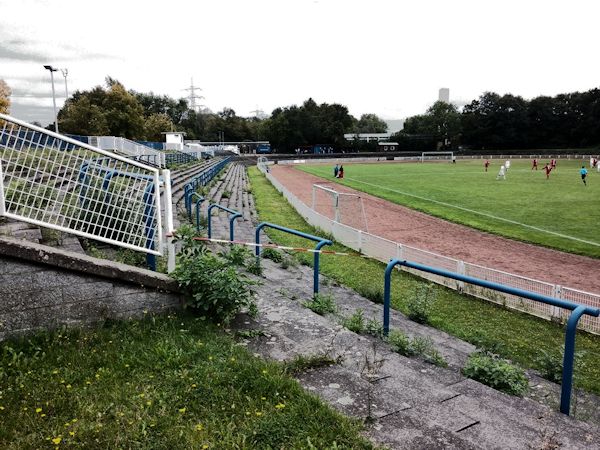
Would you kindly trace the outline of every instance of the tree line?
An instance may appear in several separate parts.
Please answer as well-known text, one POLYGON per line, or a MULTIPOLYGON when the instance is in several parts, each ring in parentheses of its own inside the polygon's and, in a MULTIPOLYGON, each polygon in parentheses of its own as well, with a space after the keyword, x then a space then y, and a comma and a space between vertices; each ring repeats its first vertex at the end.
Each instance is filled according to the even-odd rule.
MULTIPOLYGON (((226 108, 217 113, 190 110, 186 100, 128 90, 117 80, 107 76, 105 85, 85 91, 78 91, 68 99, 58 115, 61 132, 85 135, 113 135, 139 140, 164 141, 163 131, 183 131, 188 139, 217 142, 222 132, 226 141, 245 141, 268 140, 277 151, 292 152, 298 148, 321 144, 339 150, 362 151, 378 149, 375 142, 345 141, 344 133, 383 133, 387 131, 387 124, 374 114, 364 114, 358 119, 350 115, 346 106, 339 104, 317 103, 309 97, 301 106, 277 107, 267 119, 239 117, 233 109, 226 108)), ((595 88, 588 91, 537 97, 531 100, 509 94, 501 95, 488 91, 460 110, 454 105, 437 101, 423 114, 410 117, 405 121, 403 130, 393 135, 390 139, 399 143, 400 150, 475 149, 589 148, 600 145, 600 89, 595 88)), ((8 112, 10 105, 10 88, 0 79, 0 111, 8 112)))
POLYGON ((107 77, 105 87, 99 86, 87 91, 77 91, 65 104, 57 116, 63 133, 86 135, 115 135, 137 140, 164 141, 163 131, 185 131, 187 139, 209 142, 218 142, 222 132, 226 141, 242 142, 246 141, 269 140, 272 146, 280 151, 291 152, 300 147, 318 144, 325 144, 339 149, 345 146, 344 133, 357 132, 385 132, 388 125, 374 114, 366 114, 357 119, 349 114, 347 107, 337 104, 318 104, 312 99, 306 100, 302 105, 275 109, 268 119, 239 117, 232 108, 226 108, 217 113, 189 109, 187 101, 183 99, 176 100, 168 96, 145 93, 128 90, 117 80, 107 77))
POLYGON ((547 148, 588 148, 600 145, 600 89, 595 88, 585 92, 562 94, 553 97, 542 96, 529 100, 509 94, 501 96, 492 92, 486 92, 463 108, 461 112, 453 105, 438 101, 428 109, 425 114, 411 117, 406 120, 403 130, 394 137, 404 149, 424 150, 438 147, 455 149, 463 147, 479 150, 484 149, 524 149, 547 148))

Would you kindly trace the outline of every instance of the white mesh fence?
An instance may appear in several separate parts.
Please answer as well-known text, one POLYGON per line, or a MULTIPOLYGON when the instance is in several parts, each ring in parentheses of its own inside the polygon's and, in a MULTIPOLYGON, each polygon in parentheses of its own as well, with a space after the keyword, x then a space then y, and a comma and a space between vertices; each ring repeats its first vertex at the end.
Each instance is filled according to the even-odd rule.
MULTIPOLYGON (((335 240, 365 255, 386 263, 395 258, 406 260, 525 290, 594 307, 600 307, 600 296, 598 295, 524 277, 465 262, 394 242, 368 233, 337 222, 313 210, 301 201, 274 177, 265 171, 263 164, 258 166, 273 185, 310 224, 328 233, 332 234, 335 240)), ((531 300, 468 284, 436 275, 414 270, 407 270, 421 277, 467 294, 546 319, 564 321, 568 318, 570 311, 536 302, 531 300)), ((585 315, 579 320, 578 328, 600 335, 600 319, 585 315)))
POLYGON ((0 114, 0 215, 15 219, 144 252, 160 255, 162 248, 159 170, 129 159, 0 114))
POLYGON ((97 147, 103 150, 113 151, 127 156, 135 160, 155 165, 159 167, 165 167, 166 163, 166 158, 165 153, 128 139, 120 137, 110 136, 91 136, 89 139, 90 145, 97 147))

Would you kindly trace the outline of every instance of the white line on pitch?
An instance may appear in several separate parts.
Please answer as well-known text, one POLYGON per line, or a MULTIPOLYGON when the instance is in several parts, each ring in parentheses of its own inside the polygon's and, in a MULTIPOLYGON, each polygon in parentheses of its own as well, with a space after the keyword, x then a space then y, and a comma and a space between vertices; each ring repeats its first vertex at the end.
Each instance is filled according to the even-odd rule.
POLYGON ((486 213, 451 204, 424 197, 409 193, 362 181, 355 178, 347 177, 346 179, 396 193, 416 198, 422 200, 427 201, 449 207, 490 218, 539 231, 561 237, 567 239, 576 241, 600 247, 600 243, 577 238, 530 225, 525 224, 512 220, 496 216, 486 213))

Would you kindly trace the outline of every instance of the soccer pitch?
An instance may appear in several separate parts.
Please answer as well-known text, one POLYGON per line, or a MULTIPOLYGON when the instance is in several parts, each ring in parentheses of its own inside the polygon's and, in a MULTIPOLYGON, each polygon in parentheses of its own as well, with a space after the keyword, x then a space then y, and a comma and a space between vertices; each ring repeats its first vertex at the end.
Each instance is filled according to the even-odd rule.
POLYGON ((340 180, 333 177, 333 166, 315 165, 298 166, 301 170, 405 206, 451 221, 496 234, 569 252, 600 258, 600 174, 594 169, 589 168, 589 161, 559 160, 548 180, 542 166, 547 162, 543 159, 536 171, 531 169, 531 160, 512 160, 505 180, 495 180, 503 160, 491 160, 488 172, 484 172, 483 159, 464 161, 460 160, 453 164, 447 162, 358 164, 344 164, 344 179, 340 180), (588 171, 587 187, 582 183, 579 171, 584 163, 588 171))

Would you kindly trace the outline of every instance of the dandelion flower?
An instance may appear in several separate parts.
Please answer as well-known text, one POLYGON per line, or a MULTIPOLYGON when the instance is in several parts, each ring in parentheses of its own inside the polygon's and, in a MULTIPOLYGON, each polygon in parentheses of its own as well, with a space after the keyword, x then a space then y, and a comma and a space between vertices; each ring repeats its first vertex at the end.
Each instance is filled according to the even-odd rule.
POLYGON ((186 408, 184 407, 185 408, 181 408, 178 410, 180 414, 181 412, 182 414, 186 412, 186 408))
POLYGON ((197 431, 201 431, 203 428, 202 424, 198 424, 195 426, 195 430, 197 431))
POLYGON ((42 412, 42 408, 36 408, 35 412, 39 414, 40 413, 42 412))
POLYGON ((63 439, 60 436, 53 438, 52 441, 55 445, 61 444, 60 443, 62 440, 63 439))
POLYGON ((281 409, 285 408, 285 404, 281 403, 279 403, 274 407, 277 409, 281 409))
POLYGON ((71 431, 69 431, 69 435, 73 437, 75 436, 75 432, 71 431))
POLYGON ((257 411, 256 410, 255 414, 258 418, 259 417, 263 415, 263 412, 257 411))

